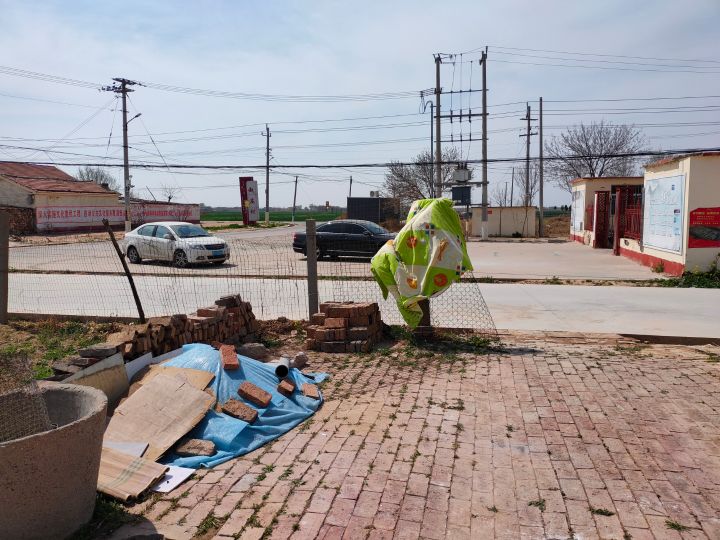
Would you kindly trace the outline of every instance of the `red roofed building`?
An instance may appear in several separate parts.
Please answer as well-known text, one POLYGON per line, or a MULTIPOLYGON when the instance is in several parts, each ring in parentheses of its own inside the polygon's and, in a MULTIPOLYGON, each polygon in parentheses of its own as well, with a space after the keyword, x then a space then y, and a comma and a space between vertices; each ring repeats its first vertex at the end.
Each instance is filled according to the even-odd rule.
POLYGON ((79 181, 56 167, 13 162, 0 162, 0 207, 8 207, 16 209, 13 214, 29 216, 32 220, 34 230, 30 232, 76 231, 99 229, 102 225, 102 219, 106 218, 113 224, 123 223, 123 208, 119 201, 119 194, 102 185, 93 182, 79 181))

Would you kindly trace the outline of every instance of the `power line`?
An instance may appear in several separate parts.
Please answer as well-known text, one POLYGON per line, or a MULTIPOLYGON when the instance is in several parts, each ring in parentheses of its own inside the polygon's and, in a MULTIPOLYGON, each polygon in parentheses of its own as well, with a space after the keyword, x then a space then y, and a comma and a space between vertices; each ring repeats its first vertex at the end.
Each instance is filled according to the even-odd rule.
MULTIPOLYGON (((692 62, 707 63, 713 63, 720 64, 720 60, 706 59, 665 58, 637 56, 595 53, 562 51, 541 49, 510 47, 492 45, 492 49, 498 49, 513 50, 559 54, 563 54, 585 56, 592 56, 617 58, 636 59, 662 61, 692 62)), ((476 52, 482 50, 482 48, 477 48, 470 52, 476 52)))
MULTIPOLYGON (((720 147, 704 148, 677 149, 661 151, 645 151, 626 153, 600 154, 591 154, 544 157, 546 161, 555 160, 613 158, 667 156, 683 154, 698 154, 712 152, 720 152, 720 147)), ((272 169, 282 168, 287 169, 293 168, 302 169, 331 169, 354 168, 373 168, 388 167, 392 165, 415 165, 415 162, 385 162, 381 163, 320 164, 298 164, 286 165, 280 164, 270 165, 272 169)), ((266 165, 245 165, 239 164, 213 165, 168 164, 167 167, 178 169, 231 170, 264 169, 266 165)), ((76 162, 60 163, 37 161, 21 163, 40 165, 79 166, 102 167, 102 163, 80 163, 76 162)), ((525 158, 493 158, 485 160, 489 163, 511 163, 525 161, 525 158)), ((166 168, 165 164, 156 163, 152 164, 135 163, 132 165, 141 168, 166 168)), ((469 164, 483 163, 483 159, 473 159, 465 161, 469 164)), ((2 160, 0 163, 17 163, 17 161, 2 160)), ((108 166, 117 167, 122 166, 122 164, 112 164, 108 166)), ((531 158, 532 161, 539 158, 531 158)))

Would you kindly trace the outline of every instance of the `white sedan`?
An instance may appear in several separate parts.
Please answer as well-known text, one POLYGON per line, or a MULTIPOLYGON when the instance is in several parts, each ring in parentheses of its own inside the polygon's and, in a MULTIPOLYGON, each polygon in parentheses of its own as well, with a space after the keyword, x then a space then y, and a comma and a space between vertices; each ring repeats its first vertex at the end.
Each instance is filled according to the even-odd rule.
POLYGON ((176 267, 183 268, 194 263, 212 263, 221 266, 229 257, 229 247, 223 239, 211 235, 199 225, 185 222, 155 222, 142 225, 127 233, 124 238, 124 251, 130 263, 139 263, 144 259, 171 261, 176 267))

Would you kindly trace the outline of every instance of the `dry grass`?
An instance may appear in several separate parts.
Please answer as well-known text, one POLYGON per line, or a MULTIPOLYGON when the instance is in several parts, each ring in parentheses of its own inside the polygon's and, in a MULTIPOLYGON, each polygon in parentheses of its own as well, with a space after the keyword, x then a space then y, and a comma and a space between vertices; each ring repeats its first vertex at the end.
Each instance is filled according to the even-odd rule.
POLYGON ((554 216, 545 219, 545 233, 547 237, 557 238, 560 237, 567 238, 570 232, 570 214, 566 215, 554 216))

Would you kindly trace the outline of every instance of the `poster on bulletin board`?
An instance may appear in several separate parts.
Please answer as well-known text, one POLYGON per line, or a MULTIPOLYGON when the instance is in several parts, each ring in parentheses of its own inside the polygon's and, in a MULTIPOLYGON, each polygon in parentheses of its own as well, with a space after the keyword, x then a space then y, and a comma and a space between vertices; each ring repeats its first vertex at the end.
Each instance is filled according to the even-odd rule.
POLYGON ((669 177, 648 179, 645 182, 644 198, 643 242, 645 246, 680 254, 683 247, 683 229, 684 193, 685 175, 677 175, 669 177))

